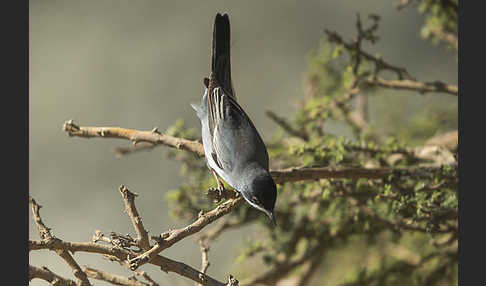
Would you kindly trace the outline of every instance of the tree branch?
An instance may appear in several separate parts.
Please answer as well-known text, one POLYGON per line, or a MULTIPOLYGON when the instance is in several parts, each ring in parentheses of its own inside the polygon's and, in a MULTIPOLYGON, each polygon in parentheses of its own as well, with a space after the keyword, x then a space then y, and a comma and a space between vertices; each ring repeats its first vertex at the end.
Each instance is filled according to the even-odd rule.
POLYGON ((36 267, 31 265, 29 265, 29 281, 36 278, 44 280, 48 282, 52 285, 61 286, 77 286, 76 282, 72 280, 64 278, 54 273, 44 266, 41 268, 36 267))
POLYGON ((224 215, 228 213, 242 202, 242 199, 239 195, 237 198, 228 200, 211 211, 205 214, 201 214, 197 220, 184 228, 163 233, 158 237, 153 237, 157 242, 151 249, 140 255, 130 260, 129 260, 131 269, 134 270, 156 257, 158 253, 171 246, 186 237, 198 232, 207 225, 224 215))
POLYGON ((148 233, 145 229, 140 216, 135 206, 134 200, 137 195, 131 192, 122 184, 119 189, 119 190, 124 200, 125 206, 125 210, 131 220, 138 237, 137 239, 140 249, 145 250, 150 248, 149 240, 148 237, 148 233))
POLYGON ((362 50, 359 46, 357 48, 357 43, 349 42, 344 41, 342 37, 336 32, 330 31, 326 29, 325 32, 327 35, 329 41, 341 45, 349 51, 352 52, 356 52, 358 58, 362 57, 367 60, 374 63, 376 67, 376 70, 373 78, 363 81, 369 85, 375 85, 387 88, 399 89, 416 91, 422 93, 430 92, 445 93, 457 96, 458 94, 458 89, 457 85, 448 84, 438 81, 427 83, 420 82, 410 75, 405 68, 392 65, 386 62, 382 59, 374 56, 362 50), (394 72, 398 76, 398 80, 387 80, 376 77, 379 70, 389 70, 394 72))
MULTIPOLYGON (((208 257, 209 246, 207 244, 203 239, 199 239, 198 242, 201 252, 201 269, 200 271, 205 274, 210 264, 208 257)), ((202 284, 198 283, 196 283, 196 286, 202 286, 202 284)))
POLYGON ((181 138, 177 138, 169 135, 162 134, 155 128, 150 131, 141 131, 117 127, 81 127, 75 124, 72 119, 64 123, 63 130, 68 133, 69 136, 75 136, 85 138, 99 137, 106 138, 112 138, 125 139, 129 140, 135 144, 139 142, 149 142, 158 145, 163 145, 183 150, 187 150, 200 156, 204 156, 204 152, 201 143, 181 138))
MULTIPOLYGON (((29 197, 29 201, 31 205, 34 218, 35 222, 36 222, 41 239, 47 244, 54 243, 57 239, 50 232, 50 228, 46 227, 41 218, 39 211, 41 207, 30 195, 29 197)), ((89 286, 91 285, 85 274, 69 252, 65 250, 61 249, 57 249, 55 252, 65 261, 72 270, 73 274, 78 280, 77 285, 85 286, 89 286)))
POLYGON ((309 180, 328 179, 355 179, 360 178, 377 179, 381 179, 391 175, 414 175, 425 174, 438 169, 435 167, 421 167, 399 168, 353 168, 355 167, 341 168, 321 167, 315 168, 295 167, 286 169, 271 171, 271 175, 276 183, 292 182, 309 180))
MULTIPOLYGON (((77 251, 102 254, 115 257, 122 261, 130 261, 130 257, 137 257, 139 253, 126 249, 120 247, 104 245, 99 243, 89 242, 67 242, 57 238, 51 239, 43 239, 39 241, 33 240, 29 240, 29 251, 35 250, 48 249, 56 252, 61 251, 70 252, 74 254, 77 251)), ((221 282, 195 269, 188 265, 156 254, 149 263, 158 266, 165 272, 173 272, 206 286, 220 286, 237 285, 237 280, 233 278, 227 283, 221 282)), ((202 216, 203 220, 198 220, 192 225, 188 226, 189 230, 175 235, 172 239, 179 240, 188 235, 188 232, 197 232, 203 227, 205 222, 207 224, 216 219, 218 215, 220 216, 228 212, 242 201, 241 197, 219 206, 212 212, 216 212, 215 216, 209 216, 211 212, 207 214, 202 216), (192 227, 199 228, 197 231, 192 227)), ((34 218, 43 234, 50 233, 48 228, 43 224, 37 210, 41 207, 35 203, 33 205, 34 218)), ((29 201, 35 202, 33 198, 29 197, 29 201)), ((172 241, 171 245, 175 243, 176 241, 172 241)))
POLYGON ((112 284, 126 286, 148 286, 151 284, 144 283, 137 280, 109 273, 104 271, 91 268, 84 266, 84 272, 91 278, 92 278, 108 282, 112 284))
MULTIPOLYGON (((364 178, 377 179, 385 177, 396 171, 406 171, 407 169, 402 170, 398 169, 378 168, 373 169, 359 168, 342 168, 338 169, 332 168, 292 168, 281 170, 271 170, 272 176, 277 183, 281 183, 308 180, 346 178, 364 178)), ((201 156, 204 156, 202 144, 198 142, 175 137, 171 137, 172 142, 190 142, 190 148, 183 148, 178 145, 162 144, 164 145, 189 151, 201 156)), ((66 122, 64 126, 75 126, 81 131, 75 132, 66 131, 72 136, 76 136, 85 137, 86 134, 99 134, 104 130, 110 130, 105 127, 80 127, 71 122, 66 122)), ((419 158, 433 159, 438 155, 441 163, 451 163, 452 160, 441 158, 445 156, 434 154, 438 152, 424 152, 424 150, 429 150, 431 146, 424 148, 415 148, 414 154, 419 158)), ((109 138, 120 138, 124 139, 135 138, 142 138, 145 134, 150 132, 134 130, 130 130, 131 135, 127 137, 120 135, 117 130, 128 130, 130 129, 116 128, 110 131, 112 135, 115 133, 121 136, 114 136, 109 138)), ((227 198, 234 198, 234 192, 228 193, 227 198)), ((353 90, 350 94, 353 94, 357 91, 353 90)), ((156 137, 161 135, 154 133, 156 137)), ((104 138, 108 138, 105 133, 104 138)))
POLYGON ((441 93, 447 93, 453 95, 458 96, 458 86, 454 85, 448 84, 438 81, 427 83, 409 80, 388 80, 381 78, 378 77, 365 80, 364 83, 368 85, 375 85, 387 88, 402 90, 409 90, 416 91, 422 94, 430 92, 441 93))

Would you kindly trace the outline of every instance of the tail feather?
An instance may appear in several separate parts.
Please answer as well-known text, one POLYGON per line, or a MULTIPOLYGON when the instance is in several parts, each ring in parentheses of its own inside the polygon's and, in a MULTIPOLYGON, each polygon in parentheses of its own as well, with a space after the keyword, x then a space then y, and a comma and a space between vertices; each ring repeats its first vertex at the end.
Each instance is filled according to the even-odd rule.
POLYGON ((212 48, 212 60, 211 69, 214 77, 218 84, 228 93, 234 97, 234 94, 231 77, 230 50, 230 29, 229 16, 225 13, 222 15, 217 13, 214 24, 212 48))

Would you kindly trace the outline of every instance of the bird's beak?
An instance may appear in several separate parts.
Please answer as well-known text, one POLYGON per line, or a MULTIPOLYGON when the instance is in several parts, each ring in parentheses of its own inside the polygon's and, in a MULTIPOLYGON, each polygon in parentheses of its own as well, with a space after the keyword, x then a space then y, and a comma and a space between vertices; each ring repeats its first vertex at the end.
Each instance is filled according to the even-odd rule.
POLYGON ((274 226, 275 226, 277 225, 275 216, 273 211, 269 212, 267 212, 267 214, 271 220, 274 226))

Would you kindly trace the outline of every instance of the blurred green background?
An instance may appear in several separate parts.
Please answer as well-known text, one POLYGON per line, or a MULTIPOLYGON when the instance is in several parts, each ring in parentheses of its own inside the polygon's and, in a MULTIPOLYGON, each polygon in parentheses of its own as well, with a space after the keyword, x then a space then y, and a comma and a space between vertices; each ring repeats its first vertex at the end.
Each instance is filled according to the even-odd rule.
MULTIPOLYGON (((184 221, 175 221, 169 217, 165 192, 180 185, 185 179, 179 175, 179 162, 165 160, 162 148, 118 158, 110 151, 116 146, 127 146, 130 142, 118 140, 70 138, 62 130, 63 121, 73 118, 81 126, 116 126, 147 130, 156 126, 163 131, 181 117, 188 126, 201 127, 189 103, 199 101, 203 91, 202 78, 208 75, 213 20, 216 12, 229 11, 232 31, 232 68, 234 85, 241 103, 265 139, 271 137, 277 126, 263 114, 268 108, 282 115, 293 113, 297 103, 304 93, 308 54, 324 37, 323 28, 337 31, 348 39, 354 36, 356 14, 376 13, 382 17, 379 32, 381 39, 376 45, 363 47, 369 51, 380 53, 388 62, 405 67, 421 81, 439 80, 457 85, 457 62, 453 53, 420 38, 424 17, 413 7, 400 11, 395 8, 398 1, 192 1, 129 1, 125 0, 55 1, 30 1, 29 13, 30 43, 29 185, 31 194, 43 207, 40 214, 55 236, 70 241, 89 241, 95 230, 104 232, 133 233, 132 225, 123 210, 123 203, 118 191, 120 183, 139 194, 137 205, 147 229, 154 234, 185 225, 184 221)), ((438 103, 457 107, 457 98, 432 95, 411 95, 406 92, 388 90, 373 100, 372 116, 385 117, 406 129, 411 115, 426 111, 438 103)), ((211 245, 209 274, 223 281, 238 265, 233 263, 242 240, 253 238, 252 226, 226 233, 211 245)), ((196 267, 200 268, 200 250, 193 238, 187 238, 162 254, 196 267)), ((55 253, 44 251, 30 252, 29 261, 34 266, 45 265, 60 275, 72 277, 70 268, 55 253)), ((74 256, 79 263, 125 276, 131 274, 116 263, 109 262, 98 255, 78 253, 74 256)), ((172 273, 163 273, 153 266, 144 266, 144 270, 162 285, 194 285, 191 281, 172 273)), ((29 232, 32 239, 38 239, 37 231, 28 209, 29 213, 29 232)), ((30 285, 47 285, 37 278, 30 285)), ((327 263, 325 268, 332 274, 332 263, 327 263)), ((96 285, 108 285, 97 280, 96 285)))

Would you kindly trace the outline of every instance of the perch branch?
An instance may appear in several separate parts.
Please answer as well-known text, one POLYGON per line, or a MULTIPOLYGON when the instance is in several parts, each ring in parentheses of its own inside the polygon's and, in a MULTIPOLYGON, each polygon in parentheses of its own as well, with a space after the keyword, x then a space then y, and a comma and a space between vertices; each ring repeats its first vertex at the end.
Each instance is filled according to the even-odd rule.
POLYGON ((155 238, 154 238, 157 242, 151 249, 140 255, 130 260, 129 260, 132 271, 146 263, 151 261, 157 254, 186 237, 198 232, 206 226, 224 215, 228 213, 242 202, 241 196, 234 199, 231 199, 220 205, 206 214, 201 214, 197 220, 191 224, 181 229, 166 232, 155 238))

